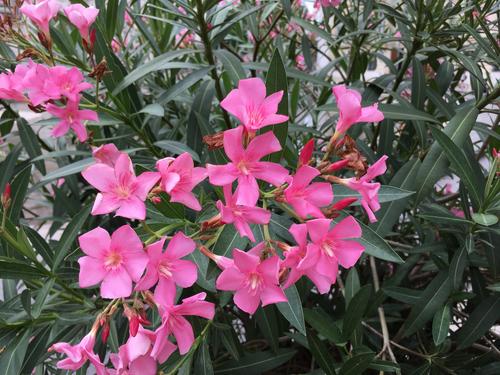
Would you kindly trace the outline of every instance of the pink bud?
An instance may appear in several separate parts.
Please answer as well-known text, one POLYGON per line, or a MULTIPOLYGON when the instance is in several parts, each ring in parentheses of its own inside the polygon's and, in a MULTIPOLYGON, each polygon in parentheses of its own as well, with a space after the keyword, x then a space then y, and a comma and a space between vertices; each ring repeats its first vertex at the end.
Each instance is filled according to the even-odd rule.
POLYGON ((5 211, 10 206, 11 198, 11 187, 10 183, 7 183, 5 187, 4 191, 1 197, 1 203, 5 211))
POLYGON ((109 336, 110 331, 110 327, 108 323, 106 322, 103 327, 101 333, 101 339, 104 344, 106 343, 109 336))
POLYGON ((314 138, 312 138, 305 144, 301 151, 299 155, 299 162, 298 167, 309 164, 310 160, 311 160, 314 148, 314 138))
POLYGON ((328 167, 327 171, 330 172, 338 171, 339 170, 346 167, 349 163, 349 161, 348 159, 344 159, 333 163, 328 167))
POLYGON ((358 198, 352 197, 348 198, 345 198, 339 201, 332 206, 332 209, 339 211, 349 206, 358 200, 356 199, 358 198))

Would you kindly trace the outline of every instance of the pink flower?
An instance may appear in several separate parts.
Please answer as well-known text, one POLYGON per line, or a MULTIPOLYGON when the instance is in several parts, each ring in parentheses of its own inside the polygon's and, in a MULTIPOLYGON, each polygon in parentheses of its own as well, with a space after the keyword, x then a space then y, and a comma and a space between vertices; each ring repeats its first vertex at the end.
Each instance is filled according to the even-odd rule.
POLYGON ((95 331, 90 331, 78 344, 74 345, 64 342, 55 343, 50 347, 49 351, 54 351, 65 354, 67 358, 62 360, 57 363, 57 367, 60 369, 77 371, 79 369, 89 360, 95 367, 98 375, 105 375, 107 371, 97 355, 92 351, 95 343, 95 331))
POLYGON ((160 306, 160 310, 162 314, 162 324, 157 331, 157 338, 153 352, 154 353, 162 348, 169 335, 173 334, 175 338, 181 355, 187 353, 191 347, 194 341, 194 333, 191 325, 184 316, 197 316, 212 320, 215 313, 215 307, 213 303, 205 301, 206 293, 200 293, 184 299, 180 305, 173 305, 173 298, 166 306, 160 306))
POLYGON ((165 237, 147 247, 146 249, 149 259, 144 276, 136 285, 136 290, 147 290, 157 284, 154 293, 155 301, 161 305, 165 305, 175 298, 176 290, 176 285, 183 288, 187 288, 193 285, 197 279, 197 267, 192 261, 180 259, 193 252, 196 247, 195 241, 187 237, 181 232, 177 232, 169 243, 164 253, 162 250, 165 242, 165 237))
POLYGON ((86 181, 100 191, 96 198, 92 211, 93 215, 107 214, 116 210, 116 215, 132 219, 144 220, 146 215, 145 201, 150 190, 156 184, 160 177, 159 173, 153 172, 145 172, 137 177, 134 172, 132 162, 127 154, 121 154, 116 161, 114 167, 101 163, 97 163, 86 168, 82 174, 86 181))
POLYGON ((347 89, 345 85, 336 85, 332 90, 335 96, 337 102, 337 106, 339 110, 339 118, 336 127, 336 133, 345 133, 353 124, 361 122, 378 122, 384 119, 383 113, 378 110, 378 105, 376 104, 366 107, 361 108, 361 96, 356 90, 347 89))
POLYGON ((331 280, 331 284, 335 282, 338 270, 338 263, 345 268, 350 268, 356 263, 364 250, 364 246, 351 239, 360 238, 362 233, 360 226, 353 217, 349 216, 334 225, 332 230, 330 227, 333 221, 329 219, 315 219, 306 222, 307 229, 312 242, 310 245, 316 253, 316 257, 310 255, 314 260, 316 272, 321 275, 331 280))
POLYGON ((315 168, 305 165, 298 169, 296 173, 291 180, 288 187, 284 192, 285 201, 290 204, 299 216, 305 219, 309 215, 313 217, 320 218, 325 217, 321 211, 320 208, 329 205, 334 197, 330 183, 324 182, 316 182, 311 184, 311 181, 321 173, 315 168))
POLYGON ((81 71, 75 67, 69 68, 62 66, 56 66, 49 69, 50 78, 48 77, 46 84, 58 91, 58 97, 66 97, 71 101, 78 102, 79 100, 80 92, 87 90, 93 87, 90 83, 84 81, 84 77, 81 71))
MULTIPOLYGON (((336 280, 321 274, 316 271, 315 267, 318 261, 319 253, 314 246, 308 244, 307 239, 307 224, 294 224, 290 227, 289 231, 295 239, 297 246, 292 247, 284 253, 286 258, 283 262, 283 267, 291 268, 284 286, 285 289, 292 285, 304 275, 308 277, 314 283, 321 294, 327 293, 330 290, 332 283, 336 280)), ((337 268, 335 266, 335 273, 337 268)))
POLYGON ((86 141, 88 137, 86 129, 83 121, 89 120, 92 121, 97 121, 98 117, 96 112, 87 109, 79 110, 78 106, 78 102, 68 101, 66 107, 62 108, 50 103, 46 106, 47 112, 61 119, 61 121, 52 129, 52 136, 57 137, 63 136, 68 132, 70 128, 74 130, 80 142, 86 141))
POLYGON ((144 251, 141 241, 133 229, 128 225, 124 225, 112 233, 111 237, 105 229, 98 227, 84 234, 79 237, 79 246, 86 255, 77 260, 80 265, 79 282, 80 287, 85 288, 101 283, 100 291, 101 297, 111 299, 131 296, 132 288, 132 281, 136 282, 140 279, 148 261, 148 257, 144 251))
POLYGON ((20 102, 24 102, 29 101, 24 94, 25 88, 23 81, 26 74, 29 69, 27 64, 21 64, 17 65, 14 72, 9 72, 0 74, 0 99, 14 100, 20 102))
POLYGON ((335 7, 341 4, 341 0, 320 0, 321 5, 324 7, 335 7))
POLYGON ((461 218, 465 218, 465 214, 464 211, 458 208, 454 207, 452 207, 451 209, 450 207, 450 212, 455 216, 461 218))
POLYGON ((49 67, 30 61, 27 66, 27 70, 23 78, 23 83, 24 87, 28 92, 28 96, 32 104, 35 106, 42 104, 49 100, 56 100, 61 98, 61 93, 59 87, 53 83, 51 79, 52 77, 51 70, 49 67))
POLYGON ((242 237, 248 237, 252 242, 256 242, 254 236, 249 224, 265 224, 269 223, 271 217, 271 213, 263 208, 243 205, 238 205, 234 195, 232 195, 232 189, 231 185, 223 186, 225 205, 219 200, 216 204, 221 214, 221 220, 224 224, 228 224, 232 223, 242 237))
POLYGON ((130 336, 126 343, 119 348, 118 354, 114 353, 110 355, 110 359, 116 370, 110 370, 110 373, 114 375, 155 375, 157 372, 157 361, 161 363, 165 362, 168 358, 175 350, 176 346, 168 340, 163 340, 163 345, 160 351, 153 354, 153 349, 157 339, 156 333, 139 326, 138 332, 136 336, 130 336))
POLYGON ((46 36, 50 36, 49 25, 50 20, 56 16, 60 8, 60 3, 56 0, 42 0, 37 3, 33 4, 25 3, 20 7, 20 11, 30 19, 46 36))
POLYGON ((308 165, 311 161, 314 149, 314 138, 311 138, 303 147, 299 154, 298 167, 300 167, 303 165, 308 165))
POLYGON ((384 174, 387 168, 386 165, 386 161, 388 157, 385 155, 368 168, 367 173, 358 179, 354 178, 355 177, 341 180, 339 181, 349 188, 358 192, 362 196, 361 205, 367 213, 370 221, 372 223, 377 221, 376 216, 373 214, 380 209, 380 206, 378 198, 378 192, 381 186, 379 182, 374 183, 370 181, 380 175, 384 174))
POLYGON ((92 6, 86 7, 80 4, 73 4, 64 8, 64 12, 67 17, 72 24, 78 29, 81 36, 84 40, 90 43, 90 33, 89 35, 90 26, 93 24, 99 13, 98 9, 92 6))
POLYGON ((224 132, 224 149, 231 162, 225 165, 215 165, 207 164, 207 170, 211 184, 219 186, 224 186, 230 184, 236 179, 238 179, 238 187, 236 191, 237 198, 236 205, 254 206, 259 197, 259 188, 256 179, 260 179, 276 186, 283 184, 288 176, 288 171, 283 167, 277 163, 260 161, 264 156, 282 150, 279 142, 272 132, 267 132, 254 138, 245 150, 243 147, 243 126, 233 129, 224 132))
POLYGON ((161 181, 160 185, 162 189, 170 195, 171 202, 176 202, 181 203, 190 208, 197 211, 201 211, 201 206, 194 194, 192 192, 193 188, 206 178, 206 172, 205 168, 199 167, 194 167, 193 159, 189 153, 185 152, 176 158, 168 157, 157 161, 156 166, 161 175, 161 181))
POLYGON ((302 70, 306 70, 305 59, 303 55, 297 55, 295 59, 295 64, 296 62, 297 69, 302 70))
POLYGON ((105 144, 101 146, 92 149, 92 155, 97 162, 105 164, 114 167, 115 164, 118 158, 122 153, 118 149, 113 143, 105 144))
POLYGON ((287 301, 286 297, 279 285, 279 278, 280 260, 276 255, 261 261, 260 255, 266 243, 262 242, 248 252, 246 252, 236 249, 233 250, 233 265, 223 270, 216 281, 216 286, 218 290, 235 291, 234 299, 234 303, 242 310, 250 314, 254 314, 262 301, 262 306, 287 301))
POLYGON ((275 92, 266 98, 266 88, 264 83, 259 77, 240 80, 238 85, 238 89, 233 89, 220 104, 228 112, 238 118, 247 131, 251 133, 255 132, 259 129, 269 125, 282 123, 288 120, 288 116, 277 114, 279 104, 283 97, 283 91, 275 92))

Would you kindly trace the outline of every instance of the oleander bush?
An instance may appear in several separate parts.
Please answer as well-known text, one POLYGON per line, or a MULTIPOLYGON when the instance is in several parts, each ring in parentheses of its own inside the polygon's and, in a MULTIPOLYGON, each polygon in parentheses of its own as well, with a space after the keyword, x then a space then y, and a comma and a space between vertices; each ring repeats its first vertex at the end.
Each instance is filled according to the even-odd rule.
POLYGON ((110 1, 4 0, 0 22, 0 204, 0 374, 269 374, 500 374, 500 201, 499 162, 500 84, 499 2, 492 0, 281 0, 186 0, 110 1))

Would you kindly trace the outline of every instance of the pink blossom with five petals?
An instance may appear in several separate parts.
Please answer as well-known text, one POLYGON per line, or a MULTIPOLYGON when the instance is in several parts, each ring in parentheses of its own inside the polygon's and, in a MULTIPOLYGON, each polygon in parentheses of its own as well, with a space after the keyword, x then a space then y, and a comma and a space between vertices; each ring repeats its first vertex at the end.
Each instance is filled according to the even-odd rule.
POLYGON ((72 24, 77 27, 82 38, 90 44, 90 35, 89 31, 91 26, 94 22, 98 15, 99 11, 98 9, 92 6, 86 7, 80 4, 73 4, 64 8, 64 12, 67 17, 72 24))
POLYGON ((219 200, 216 204, 221 216, 221 221, 225 224, 233 224, 242 237, 248 237, 252 242, 256 242, 254 236, 249 224, 268 224, 271 217, 271 213, 263 208, 259 207, 240 205, 236 203, 235 195, 232 194, 232 185, 227 185, 223 187, 225 204, 219 200))
POLYGON ((64 342, 59 342, 52 345, 49 349, 49 351, 53 351, 64 354, 68 357, 58 362, 57 363, 57 368, 67 370, 71 370, 75 371, 79 369, 89 360, 95 367, 98 375, 106 375, 107 371, 97 355, 94 353, 93 348, 95 344, 95 331, 92 331, 86 335, 78 344, 74 345, 64 342))
POLYGON ((93 148, 92 155, 97 162, 105 164, 114 167, 115 164, 118 158, 122 153, 113 143, 105 144, 98 147, 93 148))
POLYGON ((366 107, 361 107, 361 96, 356 90, 347 89, 345 85, 336 85, 332 90, 335 96, 339 113, 339 118, 336 127, 336 133, 346 133, 347 131, 353 124, 363 122, 378 122, 383 120, 384 116, 382 112, 378 110, 378 105, 376 104, 366 107))
POLYGON ((80 142, 86 141, 88 137, 86 128, 83 121, 97 121, 98 117, 97 113, 91 110, 86 109, 80 110, 78 104, 78 102, 68 101, 65 107, 59 107, 51 103, 47 104, 46 108, 47 112, 61 119, 52 130, 52 135, 55 137, 60 137, 66 134, 70 128, 74 130, 80 142))
POLYGON ((121 154, 117 159, 114 167, 101 163, 97 163, 86 168, 82 173, 82 175, 86 181, 100 191, 97 195, 92 211, 93 215, 107 214, 116 211, 116 215, 132 219, 144 220, 146 215, 145 201, 149 192, 159 179, 160 175, 156 172, 144 172, 140 175, 136 177, 130 157, 126 154, 121 154))
POLYGON ((225 165, 217 165, 207 164, 207 171, 211 185, 224 186, 230 184, 237 179, 238 181, 238 186, 235 193, 237 197, 236 201, 236 205, 254 206, 259 198, 259 187, 257 183, 257 179, 263 180, 275 186, 279 186, 285 182, 288 176, 288 170, 276 163, 264 161, 260 161, 264 156, 281 150, 281 146, 278 140, 272 132, 267 132, 252 139, 246 149, 243 148, 243 126, 233 129, 224 132, 224 149, 231 162, 225 165))
POLYGON ((242 310, 250 314, 254 314, 262 301, 262 306, 287 301, 285 294, 279 285, 279 279, 280 261, 279 257, 275 255, 262 261, 260 257, 266 243, 262 242, 247 252, 237 249, 233 249, 233 264, 223 270, 216 281, 216 288, 220 290, 231 291, 235 291, 234 298, 234 303, 242 310))
POLYGON ((328 219, 316 219, 307 221, 306 225, 311 242, 312 250, 317 254, 310 257, 314 259, 316 273, 331 280, 331 285, 335 282, 338 271, 338 263, 345 268, 350 268, 357 262, 364 250, 364 246, 354 240, 361 237, 362 232, 359 224, 351 215, 336 223, 331 229, 332 220, 328 219))
POLYGON ((263 81, 259 78, 244 79, 239 81, 237 89, 233 89, 225 98, 221 103, 222 108, 239 119, 241 123, 245 128, 247 132, 254 133, 258 130, 266 126, 282 123, 288 121, 288 116, 277 114, 279 104, 283 97, 283 91, 281 90, 266 97, 266 87, 263 81))
POLYGON ((386 165, 386 161, 388 157, 384 155, 372 165, 368 169, 365 175, 357 179, 354 177, 346 179, 341 179, 340 182, 352 190, 356 190, 362 197, 361 204, 365 211, 367 212, 370 222, 376 222, 377 219, 374 213, 380 209, 380 205, 378 197, 378 192, 380 188, 381 184, 377 182, 370 182, 376 177, 385 173, 387 168, 386 165))
POLYGON ((188 260, 181 259, 193 252, 196 247, 195 241, 187 237, 181 232, 177 232, 169 242, 165 252, 163 250, 166 238, 165 237, 147 247, 146 249, 149 259, 144 276, 136 285, 136 290, 148 290, 156 284, 154 296, 156 302, 161 305, 165 305, 175 298, 176 290, 176 285, 183 288, 187 288, 193 285, 197 279, 197 268, 195 264, 188 260))
POLYGON ((184 316, 197 316, 212 320, 215 313, 215 304, 205 301, 206 293, 199 293, 190 297, 183 299, 181 304, 175 306, 173 299, 165 305, 160 305, 160 310, 162 317, 162 324, 157 331, 157 339, 152 352, 153 354, 162 349, 170 334, 174 335, 181 355, 186 354, 190 349, 194 341, 194 333, 191 325, 184 316))
POLYGON ((134 336, 130 336, 126 343, 120 347, 118 353, 114 353, 109 356, 115 370, 109 370, 111 375, 155 375, 157 372, 157 362, 164 363, 168 358, 176 349, 176 345, 167 340, 163 340, 163 347, 156 353, 152 354, 153 348, 157 339, 157 333, 139 326, 138 333, 134 336))
POLYGON ((48 37, 50 36, 49 25, 50 20, 54 18, 57 14, 60 8, 60 3, 56 0, 43 0, 36 3, 32 4, 25 2, 19 9, 22 13, 28 17, 32 22, 36 24, 39 29, 48 37))
POLYGON ((162 189, 169 194, 171 202, 177 202, 197 211, 201 211, 201 205, 195 196, 192 192, 193 188, 206 178, 206 169, 201 167, 194 167, 194 163, 190 154, 186 152, 180 155, 176 158, 168 157, 157 161, 156 166, 161 175, 161 180, 160 185, 162 189))
POLYGON ((321 174, 319 171, 311 166, 304 165, 297 170, 296 174, 292 177, 288 187, 284 192, 285 201, 290 204, 299 216, 304 219, 310 216, 317 218, 325 217, 319 208, 330 204, 333 198, 333 194, 331 184, 326 182, 319 182, 311 183, 314 178, 321 174))
POLYGON ((282 264, 283 267, 290 269, 287 279, 283 287, 286 289, 298 281, 304 275, 308 277, 315 285, 321 294, 327 293, 330 290, 332 283, 336 280, 321 274, 316 271, 315 267, 317 264, 319 254, 314 247, 308 244, 307 235, 307 224, 293 224, 289 230, 298 245, 290 248, 285 252, 285 259, 282 264))
POLYGON ((110 235, 105 229, 98 227, 80 236, 79 241, 80 247, 86 255, 77 260, 80 265, 79 282, 80 287, 85 288, 101 283, 100 290, 101 297, 111 299, 131 296, 132 288, 132 281, 139 281, 148 262, 148 258, 143 249, 142 242, 132 228, 128 225, 123 225, 110 235))

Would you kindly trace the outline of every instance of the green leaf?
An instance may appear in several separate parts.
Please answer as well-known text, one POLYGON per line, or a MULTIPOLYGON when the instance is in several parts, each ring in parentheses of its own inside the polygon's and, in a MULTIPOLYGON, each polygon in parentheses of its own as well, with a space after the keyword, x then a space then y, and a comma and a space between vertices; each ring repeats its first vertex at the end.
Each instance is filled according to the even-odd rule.
POLYGON ((468 258, 468 254, 466 246, 462 246, 459 250, 455 251, 455 253, 450 263, 450 272, 449 270, 452 285, 455 290, 460 290, 460 286, 462 285, 463 273, 466 266, 468 258))
MULTIPOLYGON (((391 202, 409 197, 414 194, 414 192, 402 189, 398 187, 387 185, 381 185, 378 195, 380 204, 381 203, 391 202)), ((356 191, 352 190, 345 186, 338 184, 333 185, 334 199, 334 204, 342 199, 349 197, 354 197, 358 198, 358 201, 354 202, 353 205, 361 205, 361 195, 356 191)))
POLYGON ((445 305, 437 311, 434 316, 432 326, 432 334, 435 345, 439 345, 444 342, 448 334, 450 324, 451 320, 451 313, 449 305, 445 305))
POLYGON ((355 375, 362 374, 370 365, 372 361, 375 357, 375 353, 369 352, 360 353, 353 356, 346 361, 341 368, 339 374, 342 375, 355 375))
POLYGON ((288 300, 287 302, 281 302, 276 304, 277 308, 285 318, 289 321, 291 325, 295 327, 298 331, 304 335, 306 335, 306 330, 302 305, 301 299, 296 287, 292 285, 284 291, 286 296, 288 300))
POLYGON ((236 87, 240 80, 246 78, 246 74, 244 69, 239 59, 232 54, 228 51, 220 49, 214 52, 217 58, 221 61, 231 80, 236 87))
POLYGON ((35 301, 32 307, 32 315, 35 319, 39 317, 42 311, 45 304, 45 302, 54 284, 55 280, 51 278, 52 279, 48 279, 38 291, 36 296, 35 301))
POLYGON ((64 231, 56 247, 55 252, 55 256, 53 264, 53 270, 56 270, 61 262, 68 253, 76 238, 88 217, 90 213, 92 207, 91 203, 85 207, 76 215, 72 219, 64 231))
MULTIPOLYGON (((225 225, 213 247, 212 250, 213 253, 219 255, 232 258, 232 253, 235 248, 242 250, 244 250, 249 240, 245 237, 241 237, 234 227, 233 225, 225 225)), ((209 267, 207 274, 207 279, 212 278, 216 270, 216 267, 209 267)))
MULTIPOLYGON (((17 121, 18 128, 20 137, 23 145, 31 159, 33 159, 42 155, 42 151, 37 136, 31 127, 24 119, 20 118, 17 121)), ((43 161, 37 161, 34 163, 36 167, 42 174, 46 174, 46 170, 43 161)))
POLYGON ((194 373, 202 375, 211 375, 214 373, 211 359, 209 349, 209 345, 207 341, 203 341, 197 351, 197 352, 194 364, 194 373))
MULTIPOLYGON (((278 107, 278 113, 282 115, 288 115, 288 84, 284 64, 278 49, 275 49, 266 77, 266 83, 267 95, 270 95, 279 91, 283 91, 283 97, 278 107)), ((264 131, 273 131, 275 135, 280 142, 282 149, 282 151, 272 154, 265 159, 276 162, 280 160, 283 150, 285 149, 288 131, 288 121, 286 122, 266 127, 264 131)))
POLYGON ((159 104, 154 103, 146 106, 138 112, 141 113, 147 114, 158 117, 163 117, 164 115, 164 107, 159 104))
POLYGON ((20 375, 21 373, 23 363, 26 353, 30 339, 31 332, 31 328, 27 328, 23 334, 19 334, 17 338, 7 347, 0 357, 0 368, 3 375, 20 375))
POLYGON ((268 306, 264 307, 259 307, 254 316, 258 326, 264 337, 266 338, 269 345, 274 352, 277 352, 279 348, 278 335, 278 323, 276 317, 275 311, 272 306, 268 306))
POLYGON ((388 119, 397 120, 401 121, 402 120, 425 121, 439 124, 440 122, 431 115, 425 112, 419 110, 410 105, 392 104, 379 104, 379 109, 384 113, 384 118, 388 119))
POLYGON ((200 160, 199 155, 193 150, 185 144, 184 144, 180 142, 169 140, 163 140, 155 142, 155 146, 159 147, 176 155, 179 155, 185 152, 187 152, 192 155, 193 160, 197 161, 198 163, 200 160))
POLYGON ((457 350, 463 349, 470 346, 478 339, 485 334, 486 331, 489 330, 500 317, 500 295, 496 295, 487 298, 482 301, 477 308, 474 309, 465 323, 456 333, 454 337, 458 343, 457 350))
POLYGON ((186 142, 189 147, 195 151, 198 155, 202 155, 203 145, 202 139, 205 134, 204 128, 209 121, 212 108, 212 103, 215 93, 213 81, 206 81, 201 84, 194 98, 188 120, 186 142))
POLYGON ((400 367, 398 364, 388 361, 380 360, 374 359, 376 360, 372 360, 369 366, 370 369, 376 370, 384 372, 395 372, 400 373, 400 367))
POLYGON ((185 77, 181 80, 177 81, 174 85, 170 87, 162 93, 158 99, 159 103, 164 105, 178 97, 182 93, 188 89, 199 81, 205 78, 207 75, 214 67, 206 67, 194 71, 185 77))
MULTIPOLYGON (((407 205, 411 197, 407 196, 408 197, 398 200, 389 202, 381 205, 381 209, 376 214, 378 221, 369 225, 378 234, 382 237, 386 236, 390 232, 392 228, 398 221, 402 212, 407 209, 407 205)), ((420 165, 420 160, 416 158, 410 160, 401 167, 390 181, 390 185, 399 187, 404 190, 413 190, 416 186, 416 175, 418 172, 420 165)))
POLYGON ((360 281, 358 273, 355 267, 353 267, 348 273, 345 283, 345 298, 346 306, 349 306, 350 302, 356 293, 359 291, 360 287, 360 281))
POLYGON ((296 350, 282 349, 277 353, 266 351, 248 354, 237 360, 232 360, 224 363, 214 371, 216 375, 260 375, 265 372, 273 369, 287 362, 296 354, 296 350))
POLYGON ((406 288, 393 286, 382 287, 382 291, 388 296, 404 303, 411 304, 416 304, 420 299, 422 292, 417 290, 406 288))
POLYGON ((392 262, 399 263, 404 263, 404 261, 392 248, 387 242, 374 231, 369 227, 362 222, 358 221, 362 229, 362 237, 358 240, 365 248, 366 253, 380 259, 392 262))
MULTIPOLYGON (((445 173, 447 165, 447 160, 442 148, 436 140, 432 145, 430 149, 422 163, 417 175, 418 188, 415 198, 416 203, 422 201, 432 190, 435 184, 445 173)), ((458 147, 462 146, 474 126, 478 113, 477 107, 465 107, 458 111, 445 128, 444 132, 458 147)))
POLYGON ((60 168, 53 171, 42 177, 39 182, 32 187, 31 190, 36 190, 37 188, 57 179, 78 173, 79 173, 86 167, 96 162, 93 158, 86 158, 73 163, 72 163, 60 168))
POLYGON ((319 308, 310 309, 308 308, 304 309, 304 313, 305 319, 309 325, 315 329, 319 334, 327 339, 331 342, 337 345, 344 345, 346 341, 343 338, 340 330, 335 323, 335 321, 328 314, 318 307, 319 308))
POLYGON ((314 358, 326 375, 335 375, 336 373, 334 366, 334 359, 330 354, 327 348, 314 332, 308 330, 307 335, 307 339, 310 350, 314 358))
POLYGON ((17 144, 13 149, 11 149, 7 156, 0 164, 0 194, 3 193, 6 185, 11 179, 18 158, 22 149, 21 144, 17 144))
POLYGON ((485 226, 491 226, 496 224, 499 220, 498 216, 492 214, 476 213, 472 213, 472 218, 477 224, 485 226))
POLYGON ((47 276, 49 271, 44 271, 38 268, 29 265, 20 261, 10 258, 1 257, 0 262, 0 277, 3 279, 19 279, 28 280, 39 279, 47 276))
POLYGON ((349 340, 354 331, 356 327, 360 325, 362 317, 363 317, 367 309, 368 303, 370 299, 372 286, 370 285, 365 285, 355 294, 346 310, 343 322, 342 333, 345 340, 349 340))
POLYGON ((9 209, 8 216, 10 220, 13 224, 18 224, 20 216, 23 206, 27 191, 28 185, 30 181, 31 173, 31 166, 29 165, 20 172, 13 180, 11 186, 12 191, 11 196, 11 205, 9 209))
POLYGON ((449 137, 441 131, 433 128, 432 133, 434 137, 442 148, 447 158, 450 162, 452 167, 457 173, 461 180, 466 186, 470 196, 476 206, 480 206, 483 200, 482 193, 484 190, 484 178, 481 172, 481 169, 478 163, 468 158, 462 149, 453 143, 449 137))
POLYGON ((415 332, 434 316, 435 312, 445 303, 449 296, 451 289, 451 283, 447 272, 443 271, 436 276, 422 293, 418 303, 414 305, 405 323, 405 336, 411 335, 415 332))
POLYGON ((190 49, 180 49, 182 50, 170 51, 154 58, 150 61, 141 65, 137 68, 125 76, 121 82, 117 85, 111 95, 116 95, 124 89, 138 80, 151 73, 157 71, 169 69, 180 69, 185 68, 190 69, 199 67, 199 65, 179 61, 175 62, 170 61, 174 59, 185 55, 197 53, 198 51, 190 49))

